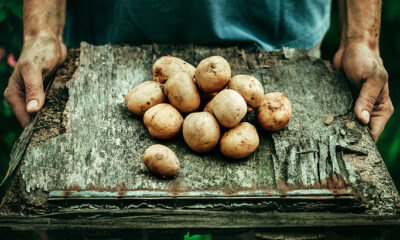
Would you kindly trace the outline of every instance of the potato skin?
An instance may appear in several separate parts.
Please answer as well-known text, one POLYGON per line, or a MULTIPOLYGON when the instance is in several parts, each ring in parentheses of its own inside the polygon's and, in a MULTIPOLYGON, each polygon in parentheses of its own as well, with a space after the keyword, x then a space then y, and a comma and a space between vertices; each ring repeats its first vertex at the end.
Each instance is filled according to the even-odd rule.
POLYGON ((153 106, 166 101, 166 97, 163 91, 163 87, 159 82, 151 81, 147 81, 141 83, 129 91, 126 96, 126 104, 128 109, 134 114, 142 116, 147 110, 153 106))
POLYGON ((242 122, 233 128, 224 133, 221 139, 220 144, 220 150, 223 155, 233 159, 237 159, 244 158, 248 156, 256 150, 259 145, 259 137, 256 128, 251 124, 247 122, 242 122))
POLYGON ((164 56, 158 59, 157 59, 153 66, 153 80, 162 83, 164 83, 171 77, 175 74, 179 72, 185 72, 189 74, 193 78, 195 74, 195 67, 183 60, 179 58, 171 56, 164 56))
POLYGON ((182 126, 183 122, 183 118, 177 109, 175 109, 172 105, 164 103, 156 105, 146 111, 143 117, 144 124, 148 129, 149 133, 154 137, 162 139, 168 139, 174 137, 180 130, 182 126))
POLYGON ((174 176, 178 174, 180 164, 178 159, 174 152, 169 148, 160 144, 156 144, 151 146, 146 149, 142 156, 142 160, 146 167, 153 173, 161 177, 165 178, 174 176))
POLYGON ((218 123, 214 116, 210 113, 206 112, 196 112, 188 115, 185 119, 183 125, 183 136, 186 143, 191 149, 197 152, 205 152, 209 151, 215 147, 218 143, 220 138, 220 128, 218 123))
POLYGON ((225 89, 220 92, 212 99, 210 104, 210 108, 220 124, 225 127, 231 128, 235 126, 243 119, 247 112, 247 106, 245 101, 241 95, 237 92, 233 90, 229 89, 225 89))
POLYGON ((195 76, 196 82, 199 87, 203 92, 207 93, 211 93, 219 91, 223 89, 227 85, 231 78, 231 69, 229 64, 223 57, 219 56, 213 56, 202 60, 198 65, 195 72, 195 76))
POLYGON ((211 107, 211 101, 209 101, 209 103, 208 101, 204 107, 203 112, 207 112, 213 114, 211 107))
POLYGON ((257 110, 257 118, 260 125, 265 129, 269 131, 276 131, 282 128, 287 125, 291 118, 292 112, 292 107, 290 102, 286 95, 279 92, 272 92, 264 95, 263 101, 257 110))
POLYGON ((237 91, 245 100, 248 106, 254 108, 260 106, 264 96, 264 90, 262 85, 259 80, 252 76, 248 75, 237 75, 233 77, 232 78, 228 85, 229 89, 231 89, 237 91))
POLYGON ((193 80, 193 78, 185 72, 179 72, 174 75, 165 83, 164 88, 164 92, 167 96, 171 104, 176 108, 182 112, 189 113, 187 112, 192 112, 199 108, 201 99, 196 85, 193 80))

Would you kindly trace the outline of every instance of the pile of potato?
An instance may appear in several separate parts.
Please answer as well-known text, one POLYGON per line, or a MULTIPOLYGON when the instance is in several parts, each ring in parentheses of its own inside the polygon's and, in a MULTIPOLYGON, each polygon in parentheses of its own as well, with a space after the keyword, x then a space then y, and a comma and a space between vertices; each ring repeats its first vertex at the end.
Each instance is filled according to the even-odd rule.
MULTIPOLYGON (((241 121, 250 110, 257 109, 257 118, 260 126, 269 131, 277 131, 286 125, 291 118, 292 110, 290 102, 284 94, 275 92, 265 94, 262 84, 255 77, 248 75, 238 75, 231 77, 231 69, 229 64, 222 56, 212 56, 201 61, 196 68, 183 60, 172 56, 165 56, 158 59, 153 66, 153 80, 141 83, 128 92, 126 99, 126 104, 129 110, 135 114, 142 116, 145 125, 152 136, 161 139, 168 139, 174 137, 182 129, 184 141, 192 150, 200 153, 210 151, 218 145, 222 154, 230 158, 236 159, 245 158, 255 151, 259 144, 257 129, 250 123, 241 121), (202 102, 207 102, 203 110, 198 110, 202 102), (221 127, 224 131, 221 138, 221 127)), ((144 153, 142 159, 147 168, 153 173, 162 177, 170 177, 176 175, 179 170, 179 163, 178 159, 172 150, 165 146, 157 144, 148 148, 144 153)))

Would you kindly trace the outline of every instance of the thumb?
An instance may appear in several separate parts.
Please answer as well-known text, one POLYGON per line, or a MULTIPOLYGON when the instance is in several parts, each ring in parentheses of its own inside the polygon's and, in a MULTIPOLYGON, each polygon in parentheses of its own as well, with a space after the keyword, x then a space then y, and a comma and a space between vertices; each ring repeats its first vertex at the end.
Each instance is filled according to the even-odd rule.
POLYGON ((43 80, 41 71, 30 62, 27 62, 20 65, 19 69, 24 82, 26 99, 26 108, 28 113, 34 113, 39 111, 42 107, 44 103, 45 97, 43 86, 43 80))
POLYGON ((381 80, 369 79, 363 83, 362 87, 355 105, 355 109, 354 110, 357 116, 357 117, 362 123, 367 124, 369 123, 372 112, 375 104, 382 90, 384 85, 383 85, 381 80))

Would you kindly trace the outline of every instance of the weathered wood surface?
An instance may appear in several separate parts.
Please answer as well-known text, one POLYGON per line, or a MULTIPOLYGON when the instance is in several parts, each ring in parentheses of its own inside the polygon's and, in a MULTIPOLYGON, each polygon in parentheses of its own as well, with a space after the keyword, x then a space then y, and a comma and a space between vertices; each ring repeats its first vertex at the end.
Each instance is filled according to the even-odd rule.
POLYGON ((381 216, 339 213, 316 213, 294 212, 286 213, 269 212, 223 211, 177 210, 156 209, 126 209, 128 210, 114 209, 101 210, 92 209, 61 211, 43 216, 32 216, 28 217, 18 216, 13 216, 6 218, 0 218, 0 226, 19 226, 24 229, 58 229, 62 228, 67 229, 128 229, 132 228, 149 229, 232 229, 277 228, 294 228, 298 227, 317 228, 341 228, 361 226, 365 227, 369 227, 373 225, 384 227, 396 227, 400 226, 399 216, 381 216))
MULTIPOLYGON (((395 221, 399 208, 398 194, 366 127, 359 125, 352 112, 352 100, 346 81, 339 73, 333 72, 330 64, 307 56, 304 52, 290 49, 275 52, 251 51, 240 51, 235 48, 214 48, 194 46, 95 46, 83 43, 80 51, 70 51, 67 62, 59 69, 47 96, 45 108, 38 114, 31 132, 25 134, 29 138, 26 145, 17 147, 15 157, 21 157, 21 164, 3 201, 1 212, 4 216, 24 214, 54 217, 40 214, 75 213, 85 213, 85 208, 107 212, 107 206, 117 206, 120 210, 145 208, 150 211, 160 207, 173 215, 185 215, 185 209, 228 214, 239 209, 256 218, 250 211, 317 211, 350 212, 362 214, 354 219, 362 219, 365 214, 392 216, 391 221, 395 221), (262 82, 266 92, 281 91, 290 98, 293 108, 293 117, 288 126, 278 132, 269 133, 259 128, 260 146, 256 152, 246 159, 239 161, 228 160, 215 150, 207 154, 196 154, 184 144, 182 136, 166 141, 159 141, 149 135, 140 118, 132 115, 125 107, 125 95, 134 85, 152 79, 151 68, 154 61, 162 55, 173 55, 182 58, 195 65, 207 56, 220 55, 226 58, 231 65, 233 74, 252 74, 262 82), (151 175, 141 163, 141 155, 145 148, 155 143, 165 144, 175 151, 181 162, 181 171, 175 179, 163 180, 151 175), (107 201, 107 205, 98 205, 92 201, 107 201), (82 206, 73 201, 86 202, 82 206)), ((254 114, 249 114, 245 119, 255 124, 254 114)), ((0 215, 0 226, 6 221, 0 215)), ((373 223, 364 219, 359 224, 373 223)), ((323 224, 318 220, 312 224, 323 224)))

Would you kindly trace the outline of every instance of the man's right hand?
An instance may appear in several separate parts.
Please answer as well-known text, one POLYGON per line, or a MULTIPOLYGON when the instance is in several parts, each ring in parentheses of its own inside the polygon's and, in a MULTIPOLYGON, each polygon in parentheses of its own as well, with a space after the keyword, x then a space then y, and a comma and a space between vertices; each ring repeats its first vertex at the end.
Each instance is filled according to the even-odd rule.
POLYGON ((14 113, 22 126, 24 127, 30 122, 30 114, 37 112, 42 108, 45 98, 43 83, 43 79, 54 71, 60 64, 64 62, 67 54, 66 48, 62 41, 59 37, 41 32, 34 37, 29 39, 25 39, 21 54, 13 72, 9 80, 8 85, 4 92, 4 98, 11 107, 14 113))

